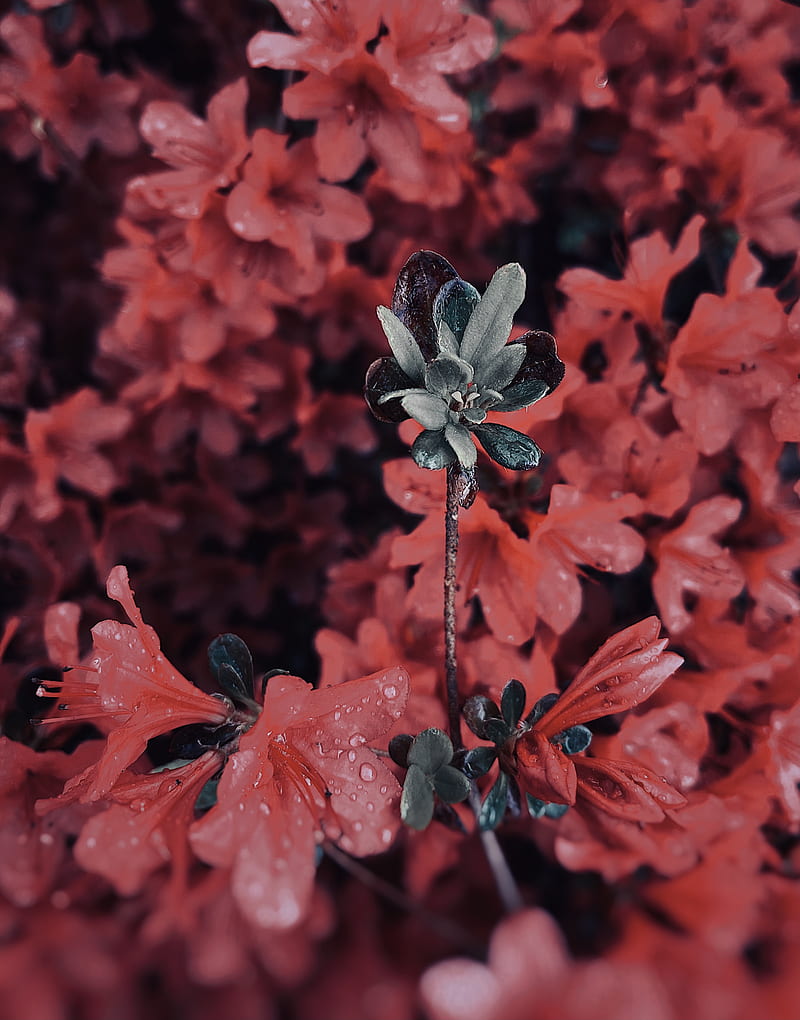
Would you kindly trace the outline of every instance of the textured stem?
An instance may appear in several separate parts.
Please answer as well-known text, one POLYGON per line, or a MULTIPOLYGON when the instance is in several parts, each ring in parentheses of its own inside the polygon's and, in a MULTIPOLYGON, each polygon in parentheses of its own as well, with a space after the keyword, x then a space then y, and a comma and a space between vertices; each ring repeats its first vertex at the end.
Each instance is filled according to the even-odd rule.
POLYGON ((444 584, 445 672, 450 736, 455 749, 460 749, 463 745, 461 736, 460 713, 457 679, 456 636, 456 571, 458 544, 458 524, 459 502, 457 483, 457 468, 447 467, 447 491, 445 513, 445 559, 444 584))

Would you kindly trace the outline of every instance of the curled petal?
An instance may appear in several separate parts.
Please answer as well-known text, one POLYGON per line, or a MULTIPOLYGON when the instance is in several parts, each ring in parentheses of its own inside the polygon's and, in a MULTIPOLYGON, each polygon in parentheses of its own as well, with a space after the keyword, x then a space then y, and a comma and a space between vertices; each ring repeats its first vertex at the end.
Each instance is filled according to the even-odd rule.
POLYGON ((413 382, 401 369, 394 357, 383 357, 373 362, 367 372, 364 393, 365 399, 372 413, 378 420, 388 422, 399 422, 407 419, 411 416, 403 408, 399 397, 383 402, 382 398, 388 394, 413 387, 413 382))
POLYGON ((651 617, 620 632, 607 641, 580 671, 552 708, 544 714, 536 727, 549 736, 580 723, 634 707, 650 697, 679 667, 684 661, 679 655, 664 651, 669 639, 658 639, 660 621, 655 617, 651 617))
POLYGON ((617 818, 641 822, 657 822, 664 818, 664 809, 679 807, 686 803, 685 798, 660 777, 646 769, 626 762, 612 762, 601 759, 581 758, 575 760, 577 774, 577 797, 605 813, 617 818))
POLYGON ((542 331, 530 331, 507 346, 525 345, 526 352, 520 368, 503 394, 503 402, 496 406, 495 410, 506 412, 514 411, 530 405, 556 388, 564 378, 565 364, 558 358, 555 339, 549 333, 542 331))
POLYGON ((405 324, 416 339, 425 361, 432 361, 439 352, 437 333, 433 312, 434 302, 438 293, 447 282, 461 279, 456 271, 444 257, 432 251, 418 251, 410 257, 400 271, 394 289, 391 308, 393 313, 405 324))

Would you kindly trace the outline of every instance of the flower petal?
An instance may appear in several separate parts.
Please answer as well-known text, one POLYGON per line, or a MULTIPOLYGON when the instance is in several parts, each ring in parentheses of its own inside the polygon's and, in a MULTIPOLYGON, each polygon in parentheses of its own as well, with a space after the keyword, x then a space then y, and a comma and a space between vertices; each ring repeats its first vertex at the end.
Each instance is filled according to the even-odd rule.
POLYGON ((394 357, 383 357, 373 362, 367 372, 364 391, 364 397, 372 413, 378 420, 388 422, 398 422, 406 420, 409 416, 402 406, 399 398, 382 403, 382 398, 387 394, 413 387, 413 382, 402 370, 394 357))
POLYGON ((454 355, 447 353, 442 353, 428 365, 425 371, 425 385, 428 390, 447 400, 454 391, 464 392, 467 386, 473 380, 473 370, 471 365, 454 355))
POLYGON ((461 345, 461 356, 472 363, 476 368, 486 364, 506 345, 511 329, 513 317, 524 299, 525 289, 525 274, 520 264, 512 263, 501 267, 496 271, 485 292, 475 308, 465 329, 461 345))
POLYGON ((538 721, 537 727, 550 736, 574 725, 634 707, 650 697, 682 664, 683 659, 676 654, 664 651, 668 639, 658 639, 660 621, 654 616, 622 631, 607 641, 580 671, 552 708, 538 721))
POLYGON ((507 346, 524 345, 526 352, 523 362, 517 374, 503 394, 503 402, 497 406, 496 410, 504 412, 518 410, 531 404, 556 388, 564 378, 565 370, 564 363, 558 358, 555 339, 549 333, 542 331, 530 331, 507 346), (540 386, 533 386, 534 382, 545 383, 547 388, 543 390, 540 386))
POLYGON ((435 252, 422 250, 412 254, 400 271, 395 286, 392 299, 392 311, 408 328, 416 339, 425 361, 433 360, 439 350, 436 324, 433 315, 433 306, 436 295, 448 281, 459 279, 458 273, 447 260, 435 252))
POLYGON ((425 362, 419 347, 413 335, 400 319, 389 309, 384 306, 378 306, 377 313, 391 349, 400 367, 413 382, 422 382, 425 369, 425 362))
POLYGON ((475 465, 477 458, 477 451, 468 429, 463 425, 448 423, 444 431, 446 440, 455 452, 462 467, 469 469, 475 465))
POLYGON ((504 347, 489 362, 483 362, 475 381, 479 389, 490 388, 497 391, 501 391, 512 382, 519 371, 526 356, 526 351, 523 345, 517 344, 511 344, 504 347))
POLYGON ((457 342, 461 342, 466 326, 475 308, 479 302, 480 296, 476 288, 464 280, 459 278, 447 282, 436 295, 433 305, 433 318, 437 326, 443 322, 449 327, 457 342))
POLYGON ((402 398, 401 403, 404 409, 420 424, 426 429, 433 430, 441 430, 449 422, 449 414, 447 405, 442 398, 431 393, 421 391, 402 398))
POLYGON ((503 425, 489 423, 474 426, 473 430, 489 456, 502 466, 514 470, 530 470, 538 465, 542 452, 536 443, 529 437, 503 425))

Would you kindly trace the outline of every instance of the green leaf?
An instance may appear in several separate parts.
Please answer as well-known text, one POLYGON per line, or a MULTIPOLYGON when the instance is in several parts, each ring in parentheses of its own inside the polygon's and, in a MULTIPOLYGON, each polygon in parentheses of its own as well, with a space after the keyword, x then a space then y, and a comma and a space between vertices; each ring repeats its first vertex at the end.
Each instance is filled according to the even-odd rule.
POLYGON ((401 820, 408 826, 418 831, 425 830, 432 819, 434 807, 434 796, 431 782, 419 766, 412 764, 408 769, 402 791, 400 803, 401 820))
POLYGON ((219 686, 235 699, 251 703, 254 698, 254 683, 253 664, 251 654, 245 642, 235 634, 227 633, 218 636, 209 644, 208 655, 210 669, 219 686))
POLYGON ((512 678, 504 687, 501 697, 501 709, 503 717, 510 727, 516 727, 522 715, 527 697, 525 688, 521 682, 512 678))
POLYGON ((464 757, 463 766, 465 774, 469 778, 477 778, 486 774, 490 769, 494 763, 497 757, 497 748, 485 746, 475 748, 467 752, 464 757))
POLYGON ((411 448, 411 456, 419 467, 431 470, 437 470, 447 466, 457 459, 455 453, 445 439, 444 430, 438 431, 423 431, 416 438, 411 448))
POLYGON ((422 382, 425 369, 425 361, 417 343, 412 334, 400 319, 389 309, 384 306, 378 306, 377 313, 393 354, 400 367, 413 382, 422 382))
POLYGON ((456 803, 465 800, 469 794, 470 788, 470 783, 464 773, 449 765, 444 765, 437 770, 433 778, 434 788, 439 797, 447 803, 456 803))
POLYGON ((441 397, 426 391, 415 391, 402 398, 401 403, 403 409, 427 430, 442 430, 449 421, 448 405, 441 397))
POLYGON ((413 764, 421 768, 426 775, 433 776, 442 766, 450 763, 453 756, 453 746, 449 737, 442 730, 435 728, 430 728, 423 731, 415 737, 408 754, 409 766, 413 764))
POLYGON ((481 806, 478 818, 478 823, 481 830, 485 831, 495 829, 500 823, 505 813, 507 802, 508 776, 505 772, 500 772, 498 778, 488 793, 481 806))
POLYGON ((477 451, 469 431, 464 425, 449 423, 444 428, 445 439, 454 451, 462 468, 468 470, 474 467, 477 459, 477 451))
POLYGON ((495 273, 486 290, 474 310, 464 331, 460 353, 462 358, 472 363, 476 368, 488 364, 505 345, 509 337, 514 315, 523 301, 525 292, 525 274, 520 264, 512 263, 499 268, 495 273))
POLYGON ((491 423, 474 426, 472 430, 478 438, 489 456, 502 466, 514 470, 529 470, 537 466, 543 452, 532 439, 515 430, 502 425, 491 423))

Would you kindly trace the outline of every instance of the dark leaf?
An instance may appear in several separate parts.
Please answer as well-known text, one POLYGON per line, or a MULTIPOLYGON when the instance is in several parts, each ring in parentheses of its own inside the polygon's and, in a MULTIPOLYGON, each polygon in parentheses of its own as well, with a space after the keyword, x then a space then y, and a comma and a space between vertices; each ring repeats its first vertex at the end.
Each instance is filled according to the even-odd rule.
POLYGON ((460 344, 467 323, 480 298, 478 291, 473 286, 462 279, 458 278, 447 282, 437 293, 433 305, 433 318, 436 325, 443 319, 447 324, 460 344))
POLYGON ((434 788, 439 797, 448 803, 456 803, 465 800, 469 794, 470 788, 470 783, 464 773, 449 765, 444 765, 437 770, 433 778, 434 788))
POLYGON ((431 470, 438 470, 447 466, 456 459, 455 452, 445 439, 444 430, 439 431, 422 431, 415 440, 411 449, 412 458, 419 467, 431 470))
POLYGON ((552 738, 553 742, 560 744, 565 753, 571 755, 579 753, 586 750, 592 742, 592 732, 584 725, 578 724, 564 731, 552 738))
POLYGON ((419 251, 412 254, 400 271, 395 286, 392 299, 391 310, 407 327, 416 339, 425 361, 430 362, 438 353, 439 349, 436 325, 434 321, 433 309, 435 297, 446 283, 460 279, 455 269, 440 255, 431 251, 419 251))
POLYGON ((208 655, 210 669, 219 686, 234 698, 251 702, 254 698, 253 673, 253 666, 251 654, 245 642, 235 634, 227 633, 218 636, 209 644, 208 655))
POLYGON ((489 456, 503 467, 515 470, 530 470, 538 465, 542 452, 536 443, 529 437, 509 427, 493 423, 479 424, 471 429, 478 438, 489 456))
POLYGON ((388 749, 389 755, 396 764, 403 768, 408 768, 408 752, 413 742, 414 737, 410 734, 398 734, 389 740, 388 749))
POLYGON ((494 763, 497 757, 497 748, 485 746, 472 749, 464 754, 463 765, 463 770, 468 778, 477 778, 486 774, 494 763))
POLYGON ((550 693, 537 700, 533 708, 526 718, 526 723, 530 725, 534 724, 557 702, 559 695, 555 693, 550 693))
POLYGON ((511 732, 504 720, 497 705, 488 698, 482 695, 477 695, 468 699, 463 708, 464 719, 472 732, 481 739, 488 740, 499 745, 506 741, 511 732))
POLYGON ((403 408, 399 397, 380 404, 380 398, 389 393, 415 387, 414 383, 402 370, 394 357, 383 357, 373 362, 367 371, 364 390, 364 397, 373 415, 380 421, 398 423, 411 417, 403 408))
POLYGON ((412 763, 408 769, 402 791, 400 805, 401 819, 406 825, 418 831, 424 830, 432 819, 434 807, 434 795, 430 781, 420 767, 412 763))
POLYGON ((512 678, 504 687, 501 697, 501 709, 503 717, 509 726, 513 728, 517 726, 525 706, 526 698, 526 692, 522 682, 512 678))
POLYGON ((407 759, 410 767, 412 764, 417 766, 427 775, 432 777, 441 767, 450 763, 453 756, 453 746, 451 740, 442 730, 435 728, 430 728, 423 731, 415 737, 408 753, 407 759))
POLYGON ((495 829, 500 823, 505 813, 507 805, 508 777, 506 773, 502 772, 488 793, 481 806, 478 819, 480 829, 485 831, 495 829))

